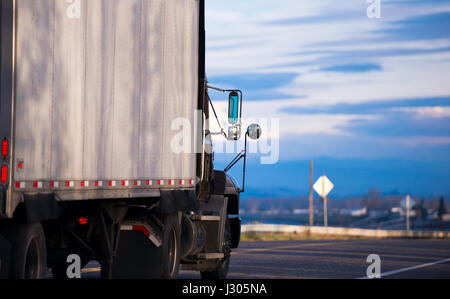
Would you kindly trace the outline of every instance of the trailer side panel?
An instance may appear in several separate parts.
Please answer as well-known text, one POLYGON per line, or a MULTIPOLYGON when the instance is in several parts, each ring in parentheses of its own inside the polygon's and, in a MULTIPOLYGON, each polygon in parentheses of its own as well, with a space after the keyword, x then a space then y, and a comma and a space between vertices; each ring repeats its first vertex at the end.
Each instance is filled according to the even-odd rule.
POLYGON ((63 1, 41 0, 17 0, 17 58, 16 131, 15 152, 16 162, 22 162, 22 168, 14 168, 14 182, 52 181, 133 180, 194 180, 196 175, 196 154, 179 154, 172 151, 173 138, 180 132, 173 129, 173 121, 180 117, 193 124, 198 97, 198 69, 199 5, 197 0, 164 1, 160 0, 100 0, 80 1, 82 7, 78 9, 63 1))

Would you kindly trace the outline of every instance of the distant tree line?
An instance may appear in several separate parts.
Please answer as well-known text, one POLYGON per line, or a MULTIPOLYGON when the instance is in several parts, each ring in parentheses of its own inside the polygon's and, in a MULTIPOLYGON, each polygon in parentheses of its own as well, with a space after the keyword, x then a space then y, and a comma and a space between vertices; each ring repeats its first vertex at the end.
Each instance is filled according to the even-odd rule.
MULTIPOLYGON (((374 188, 369 190, 367 194, 362 196, 350 196, 342 198, 336 198, 330 197, 329 204, 329 209, 351 209, 367 207, 368 211, 389 211, 394 207, 399 207, 401 201, 406 195, 384 195, 378 190, 374 188)), ((258 213, 268 211, 292 211, 296 209, 309 209, 309 200, 306 195, 301 197, 282 198, 272 197, 263 198, 259 197, 252 197, 241 200, 241 209, 244 209, 246 213, 258 213)), ((416 204, 415 209, 421 216, 426 216, 427 210, 431 209, 438 212, 439 217, 447 213, 446 201, 444 197, 415 197, 411 195, 416 204)), ((314 202, 316 209, 322 209, 322 202, 316 194, 314 202)))

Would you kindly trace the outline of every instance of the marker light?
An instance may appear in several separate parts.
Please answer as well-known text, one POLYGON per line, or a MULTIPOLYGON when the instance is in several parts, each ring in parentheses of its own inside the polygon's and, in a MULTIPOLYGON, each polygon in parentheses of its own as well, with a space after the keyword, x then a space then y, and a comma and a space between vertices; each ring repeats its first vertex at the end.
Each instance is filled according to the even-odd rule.
POLYGON ((1 182, 2 184, 6 184, 8 175, 8 167, 6 165, 2 165, 1 170, 1 182))
POLYGON ((88 223, 88 219, 84 217, 80 217, 78 220, 79 224, 82 225, 87 225, 88 223))
POLYGON ((9 143, 7 138, 4 138, 1 143, 1 154, 3 158, 6 158, 8 156, 9 150, 9 143))

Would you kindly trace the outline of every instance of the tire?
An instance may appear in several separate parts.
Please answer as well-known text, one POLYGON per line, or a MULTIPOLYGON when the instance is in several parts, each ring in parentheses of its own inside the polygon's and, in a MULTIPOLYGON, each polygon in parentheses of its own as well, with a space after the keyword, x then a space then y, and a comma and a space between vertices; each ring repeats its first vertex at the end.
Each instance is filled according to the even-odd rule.
POLYGON ((47 268, 46 264, 47 260, 46 253, 46 245, 44 232, 41 223, 33 223, 31 224, 25 224, 13 227, 10 231, 10 240, 12 244, 12 249, 10 275, 11 279, 45 279, 47 268))
POLYGON ((177 279, 179 271, 180 264, 181 244, 181 231, 180 224, 178 220, 178 213, 166 215, 164 221, 164 226, 162 246, 161 261, 161 279, 177 279))
POLYGON ((200 272, 202 279, 207 280, 223 280, 227 278, 229 267, 231 255, 232 236, 231 236, 229 220, 227 218, 226 225, 224 236, 224 242, 223 246, 224 258, 225 259, 217 261, 216 267, 213 271, 208 271, 200 272))

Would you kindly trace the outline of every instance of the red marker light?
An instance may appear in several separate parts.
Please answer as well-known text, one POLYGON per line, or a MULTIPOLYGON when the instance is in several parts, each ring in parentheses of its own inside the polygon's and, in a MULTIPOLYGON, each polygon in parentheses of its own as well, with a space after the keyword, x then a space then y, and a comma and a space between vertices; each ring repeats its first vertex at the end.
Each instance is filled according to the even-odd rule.
POLYGON ((79 224, 82 225, 87 225, 88 223, 88 219, 84 217, 80 217, 78 220, 79 224))
POLYGON ((1 143, 1 153, 3 158, 6 158, 8 156, 9 148, 9 144, 8 139, 4 138, 1 143))
POLYGON ((8 172, 8 167, 6 165, 2 165, 1 170, 1 183, 4 184, 7 182, 8 172))

